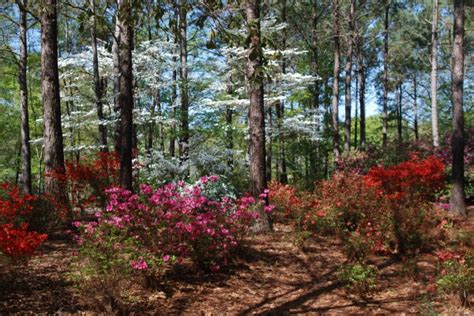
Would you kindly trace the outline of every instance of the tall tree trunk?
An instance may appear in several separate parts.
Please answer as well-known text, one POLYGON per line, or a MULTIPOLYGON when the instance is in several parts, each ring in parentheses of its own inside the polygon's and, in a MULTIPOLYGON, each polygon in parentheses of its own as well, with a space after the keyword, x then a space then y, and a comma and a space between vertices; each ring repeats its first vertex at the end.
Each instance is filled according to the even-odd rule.
POLYGON ((19 13, 20 43, 19 70, 19 76, 18 76, 20 91, 21 115, 21 164, 20 185, 24 194, 32 194, 31 166, 30 134, 29 125, 28 92, 27 77, 27 60, 28 56, 27 35, 27 11, 26 13, 27 0, 18 0, 19 13))
POLYGON ((279 182, 284 184, 288 183, 288 178, 286 161, 286 157, 284 133, 283 129, 284 109, 284 104, 281 100, 282 104, 277 104, 276 111, 277 120, 278 132, 279 147, 280 153, 279 152, 280 158, 278 168, 279 182))
POLYGON ((232 123, 233 119, 233 109, 229 106, 227 106, 226 109, 226 148, 228 152, 227 166, 229 167, 230 171, 233 171, 234 166, 233 159, 233 155, 232 153, 234 148, 233 133, 233 127, 232 123))
MULTIPOLYGON (((176 148, 175 143, 176 145, 176 136, 177 132, 176 130, 177 108, 177 103, 176 105, 177 97, 177 72, 176 68, 177 62, 177 57, 173 56, 172 86, 171 101, 171 110, 172 120, 170 126, 170 140, 169 147, 170 157, 175 157, 176 148)), ((178 16, 177 10, 178 9, 174 8, 175 20, 173 26, 173 32, 175 48, 178 44, 178 39, 179 37, 177 24, 178 16)))
POLYGON ((389 38, 389 12, 390 8, 391 0, 387 2, 385 10, 384 29, 384 50, 383 54, 384 58, 384 64, 383 87, 383 142, 383 146, 384 150, 387 146, 388 130, 388 70, 389 48, 388 42, 389 38))
POLYGON ((356 76, 355 79, 355 89, 356 87, 355 96, 355 112, 354 121, 355 119, 354 126, 354 148, 357 148, 358 144, 358 121, 359 123, 358 112, 359 108, 358 107, 358 97, 359 93, 358 76, 356 76))
POLYGON ((272 131, 273 125, 272 106, 270 105, 267 110, 268 130, 268 144, 266 152, 266 163, 267 181, 271 181, 272 177, 272 146, 273 138, 272 131))
POLYGON ((417 98, 417 79, 416 72, 413 77, 413 90, 414 88, 413 97, 414 101, 413 102, 414 122, 414 126, 415 140, 417 141, 419 140, 418 121, 418 117, 417 98))
POLYGON ((160 96, 156 95, 153 99, 152 107, 150 113, 150 124, 149 122, 148 127, 147 140, 145 145, 145 149, 148 155, 151 157, 152 153, 154 137, 155 127, 155 112, 157 107, 157 103, 160 102, 156 99, 160 96))
MULTIPOLYGON (((284 115, 285 109, 285 100, 280 100, 276 106, 276 121, 278 133, 278 145, 279 153, 278 151, 277 169, 278 181, 285 184, 288 182, 287 167, 286 161, 285 140, 283 128, 284 115)), ((281 13, 282 17, 282 22, 285 23, 287 22, 287 0, 282 0, 282 9, 281 13)), ((286 28, 284 31, 284 35, 282 39, 282 49, 285 50, 287 45, 286 44, 286 28)), ((286 60, 283 56, 282 61, 282 73, 285 74, 286 72, 286 60)))
POLYGON ((160 144, 159 142, 160 148, 160 150, 164 156, 165 150, 165 137, 164 126, 162 120, 162 109, 161 94, 159 90, 158 90, 156 95, 157 105, 158 115, 160 118, 160 120, 158 124, 159 138, 160 144))
POLYGON ((99 131, 99 143, 101 152, 108 152, 107 139, 107 129, 105 124, 105 120, 103 112, 103 106, 102 102, 103 92, 102 82, 100 78, 97 45, 96 25, 96 21, 95 0, 90 0, 90 4, 92 17, 91 36, 93 59, 94 86, 95 98, 97 112, 99 123, 98 127, 99 131))
POLYGON ((345 134, 344 145, 344 151, 350 151, 351 135, 351 95, 352 73, 352 58, 354 29, 355 15, 355 0, 351 0, 349 15, 349 25, 348 48, 346 57, 345 72, 345 123, 344 130, 345 134))
POLYGON ((180 135, 179 152, 181 161, 183 162, 188 160, 189 152, 189 110, 188 87, 188 77, 187 54, 188 54, 187 47, 187 0, 181 0, 179 7, 179 40, 181 64, 180 71, 180 87, 181 97, 180 120, 181 126, 180 135))
MULTIPOLYGON (((311 15, 311 19, 312 25, 311 25, 310 62, 310 69, 312 76, 318 77, 319 65, 318 36, 319 26, 318 0, 310 1, 312 10, 311 15)), ((312 89, 312 100, 311 109, 315 127, 317 133, 321 132, 320 131, 320 81, 315 79, 312 89)), ((313 143, 309 148, 310 170, 310 177, 315 178, 317 174, 318 170, 319 156, 321 148, 320 144, 313 143)), ((283 36, 285 40, 285 49, 286 47, 286 32, 283 36)), ((285 13, 285 18, 283 22, 286 23, 286 11, 285 13)), ((284 2, 286 10, 286 0, 284 2)))
POLYGON ((359 96, 360 118, 360 148, 364 151, 366 144, 366 124, 365 101, 365 69, 363 45, 364 42, 363 31, 359 26, 356 18, 356 24, 357 44, 356 48, 357 52, 358 72, 357 71, 358 90, 359 96))
POLYGON ((438 33, 437 29, 438 19, 438 14, 439 0, 434 0, 433 7, 432 35, 431 66, 431 111, 432 127, 433 147, 439 147, 439 136, 438 121, 437 98, 437 59, 438 33))
MULTIPOLYGON (((247 68, 248 92, 250 101, 249 116, 249 121, 250 143, 249 149, 250 157, 250 185, 249 189, 252 195, 256 198, 265 190, 267 186, 265 156, 265 131, 264 108, 264 93, 262 63, 263 52, 261 46, 260 19, 260 0, 246 0, 245 6, 249 40, 249 44, 247 64, 247 68)), ((264 231, 271 230, 271 223, 269 215, 261 208, 259 208, 260 221, 257 230, 264 231)))
POLYGON ((120 165, 120 186, 128 190, 132 190, 132 164, 133 112, 133 75, 132 58, 133 36, 133 21, 131 4, 126 0, 118 0, 118 16, 120 35, 119 49, 120 71, 120 79, 118 100, 118 105, 121 111, 121 127, 120 132, 121 136, 120 165))
MULTIPOLYGON (((58 61, 57 30, 57 4, 56 0, 41 0, 41 78, 44 126, 44 153, 45 173, 57 172, 61 174, 65 172, 64 159, 64 151, 61 121, 60 90, 59 84, 58 61)), ((56 177, 46 176, 45 181, 45 192, 56 196, 65 197, 64 192, 60 183, 56 177)))
POLYGON ((334 0, 333 5, 333 12, 334 20, 333 24, 334 28, 333 30, 334 40, 334 72, 333 85, 332 108, 332 117, 333 139, 333 147, 335 158, 338 159, 340 154, 339 147, 339 126, 338 109, 339 87, 340 56, 339 23, 339 0, 334 0))
POLYGON ((452 86, 453 104, 453 123, 452 146, 452 178, 453 184, 450 201, 450 208, 452 212, 463 216, 467 215, 465 202, 464 179, 464 134, 463 99, 464 69, 464 53, 463 49, 464 43, 464 0, 454 0, 454 32, 453 55, 453 68, 452 72, 453 80, 452 86))
POLYGON ((402 142, 402 83, 400 83, 398 87, 399 91, 398 92, 397 114, 397 127, 398 141, 400 145, 402 142))
POLYGON ((114 111, 116 119, 114 135, 114 149, 116 153, 120 153, 121 149, 121 111, 119 99, 120 91, 121 70, 120 69, 120 46, 121 38, 120 21, 117 14, 115 21, 115 28, 114 32, 112 48, 113 70, 113 82, 114 104, 114 111))

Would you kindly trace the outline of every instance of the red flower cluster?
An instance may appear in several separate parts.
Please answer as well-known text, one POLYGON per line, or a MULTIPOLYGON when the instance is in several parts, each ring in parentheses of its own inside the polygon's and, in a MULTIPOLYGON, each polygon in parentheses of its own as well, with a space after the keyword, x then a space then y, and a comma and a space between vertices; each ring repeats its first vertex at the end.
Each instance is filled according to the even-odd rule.
POLYGON ((298 196, 295 188, 291 186, 280 183, 276 181, 271 181, 268 186, 269 190, 269 198, 270 202, 276 206, 277 211, 282 211, 285 217, 292 217, 295 213, 297 211, 301 210, 305 206, 304 200, 298 196))
POLYGON ((22 195, 17 187, 6 183, 1 185, 0 196, 0 252, 12 258, 26 258, 32 256, 39 245, 47 238, 47 234, 42 234, 32 231, 28 231, 28 224, 23 222, 27 216, 31 214, 33 210, 33 203, 39 199, 31 195, 22 195))
POLYGON ((66 173, 54 172, 49 175, 61 181, 67 189, 69 193, 69 202, 71 207, 83 209, 92 206, 105 207, 106 200, 106 196, 105 192, 107 188, 118 185, 120 165, 119 155, 115 152, 109 153, 98 152, 95 159, 89 160, 83 160, 80 162, 65 162, 66 169, 66 173))
POLYGON ((408 196, 412 198, 415 194, 425 199, 429 198, 437 191, 443 187, 443 183, 445 171, 445 167, 441 160, 434 156, 430 156, 425 159, 419 159, 417 155, 412 155, 411 160, 401 163, 397 165, 385 168, 380 166, 371 168, 365 178, 366 184, 377 188, 379 193, 384 193, 390 199, 399 200, 408 196))
POLYGON ((32 256, 40 244, 47 238, 47 234, 42 234, 32 231, 28 231, 28 224, 24 223, 15 228, 15 227, 12 223, 0 225, 0 251, 9 257, 17 259, 20 258, 26 258, 32 256))
POLYGON ((12 221, 19 216, 24 216, 30 214, 32 210, 31 202, 37 199, 31 195, 21 195, 19 188, 8 183, 4 183, 0 185, 1 189, 0 194, 0 221, 12 221))

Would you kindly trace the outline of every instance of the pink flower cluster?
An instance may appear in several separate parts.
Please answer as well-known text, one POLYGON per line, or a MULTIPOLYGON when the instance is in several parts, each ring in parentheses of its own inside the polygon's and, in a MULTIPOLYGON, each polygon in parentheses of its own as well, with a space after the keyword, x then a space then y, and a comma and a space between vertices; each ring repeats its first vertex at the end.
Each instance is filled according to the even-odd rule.
MULTIPOLYGON (((218 176, 202 177, 198 184, 193 186, 188 186, 183 182, 171 183, 155 189, 146 184, 140 185, 140 192, 135 194, 120 188, 112 188, 106 191, 109 199, 106 209, 96 214, 96 221, 85 225, 76 222, 72 224, 80 228, 81 232, 79 242, 97 243, 98 248, 102 247, 99 243, 112 233, 122 235, 123 244, 113 245, 115 250, 130 250, 131 244, 133 249, 129 254, 131 258, 139 258, 130 262, 131 267, 136 270, 145 270, 155 263, 172 263, 175 257, 179 263, 186 259, 190 259, 200 267, 214 271, 227 264, 232 255, 232 251, 239 243, 249 228, 258 218, 254 205, 261 203, 266 196, 267 192, 263 192, 262 200, 257 202, 254 198, 247 196, 237 199, 224 196, 217 199, 210 199, 203 194, 206 185, 218 181, 218 176)), ((271 211, 272 206, 266 206, 266 211, 271 211)))

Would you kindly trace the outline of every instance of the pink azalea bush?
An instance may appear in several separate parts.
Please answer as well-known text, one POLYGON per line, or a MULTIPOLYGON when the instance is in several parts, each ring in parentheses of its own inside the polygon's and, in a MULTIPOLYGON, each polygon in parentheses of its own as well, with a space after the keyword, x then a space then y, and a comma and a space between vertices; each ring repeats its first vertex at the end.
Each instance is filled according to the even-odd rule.
POLYGON ((190 186, 182 182, 168 184, 156 189, 146 184, 141 184, 139 193, 135 194, 120 188, 107 189, 108 203, 104 210, 96 213, 96 220, 88 223, 73 223, 79 230, 77 240, 81 246, 81 256, 92 265, 97 274, 105 273, 112 268, 124 274, 133 271, 159 270, 164 267, 190 260, 198 267, 205 270, 217 271, 228 264, 232 258, 233 250, 238 246, 246 232, 258 218, 257 207, 262 207, 263 199, 257 201, 248 195, 238 199, 226 196, 211 197, 205 194, 207 186, 214 185, 220 179, 216 176, 202 177, 197 184, 190 186))

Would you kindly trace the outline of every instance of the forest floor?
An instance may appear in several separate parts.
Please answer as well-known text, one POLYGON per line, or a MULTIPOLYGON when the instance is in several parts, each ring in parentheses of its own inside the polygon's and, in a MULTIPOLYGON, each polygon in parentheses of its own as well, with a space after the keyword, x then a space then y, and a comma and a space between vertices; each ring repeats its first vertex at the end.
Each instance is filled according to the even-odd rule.
MULTIPOLYGON (((376 290, 364 296, 352 294, 337 278, 338 271, 346 262, 339 243, 328 237, 307 238, 299 247, 295 246, 295 235, 290 225, 276 224, 274 234, 260 235, 249 238, 247 247, 237 262, 229 271, 215 274, 204 274, 185 270, 176 272, 168 276, 166 286, 153 290, 131 285, 128 295, 133 299, 128 311, 138 313, 200 315, 282 314, 295 313, 318 314, 387 314, 412 313, 431 314, 436 313, 457 314, 474 314, 474 309, 461 309, 456 297, 432 297, 427 292, 428 279, 434 276, 437 259, 434 254, 421 254, 406 263, 387 257, 375 257, 373 263, 379 268, 379 278, 376 290)), ((93 314, 93 310, 107 309, 94 304, 94 297, 83 297, 67 277, 73 253, 78 248, 71 240, 52 237, 42 248, 42 255, 32 259, 26 268, 0 265, 0 315, 8 312, 33 313, 72 313, 93 314)), ((474 213, 471 209, 469 220, 462 224, 463 229, 474 231, 474 213)))

